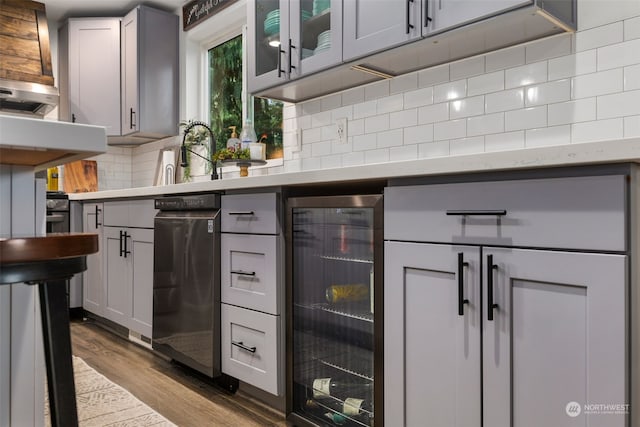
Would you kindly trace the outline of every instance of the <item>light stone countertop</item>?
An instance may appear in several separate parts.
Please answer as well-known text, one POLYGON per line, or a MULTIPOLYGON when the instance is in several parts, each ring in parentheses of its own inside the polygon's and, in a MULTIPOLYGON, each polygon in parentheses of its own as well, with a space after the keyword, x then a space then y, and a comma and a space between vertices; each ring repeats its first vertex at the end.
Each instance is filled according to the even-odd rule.
POLYGON ((341 183, 346 184, 377 179, 385 179, 482 172, 507 171, 551 167, 606 164, 613 163, 640 162, 640 137, 575 144, 515 150, 385 163, 330 169, 325 169, 260 176, 224 179, 220 180, 159 186, 70 194, 70 200, 96 200, 135 197, 142 197, 199 192, 249 189, 269 187, 309 185, 324 183, 341 183))

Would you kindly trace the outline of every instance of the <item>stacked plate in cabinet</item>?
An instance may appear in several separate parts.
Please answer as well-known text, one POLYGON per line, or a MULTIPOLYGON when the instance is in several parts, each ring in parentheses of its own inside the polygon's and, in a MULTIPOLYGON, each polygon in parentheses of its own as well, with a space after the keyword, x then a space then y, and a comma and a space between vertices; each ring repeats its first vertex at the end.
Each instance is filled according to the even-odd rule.
POLYGON ((317 54, 323 51, 331 48, 331 30, 326 30, 318 35, 317 41, 317 45, 314 51, 314 54, 317 54))
POLYGON ((313 16, 318 15, 330 8, 331 2, 331 0, 314 0, 313 3, 313 16))
MULTIPOLYGON (((264 31, 265 35, 269 36, 278 33, 280 30, 280 12, 279 8, 267 13, 264 23, 264 31)), ((301 17, 304 22, 312 17, 312 13, 305 10, 301 10, 301 17)))

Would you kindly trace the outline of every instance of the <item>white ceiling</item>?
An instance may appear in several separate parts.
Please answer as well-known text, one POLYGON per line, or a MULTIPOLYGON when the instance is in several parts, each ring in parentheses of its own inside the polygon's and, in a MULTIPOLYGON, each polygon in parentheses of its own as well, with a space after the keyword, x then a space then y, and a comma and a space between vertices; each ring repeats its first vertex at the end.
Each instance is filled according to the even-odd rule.
POLYGON ((176 11, 189 0, 153 0, 149 1, 133 0, 38 0, 45 4, 47 17, 49 22, 57 26, 68 17, 114 16, 123 16, 129 11, 140 4, 144 4, 171 11, 176 11))

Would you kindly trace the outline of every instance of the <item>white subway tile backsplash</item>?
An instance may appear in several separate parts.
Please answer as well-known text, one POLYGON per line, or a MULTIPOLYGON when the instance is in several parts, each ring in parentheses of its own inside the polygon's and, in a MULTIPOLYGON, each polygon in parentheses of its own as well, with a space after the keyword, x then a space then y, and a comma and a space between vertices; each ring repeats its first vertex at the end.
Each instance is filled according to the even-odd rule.
POLYGON ((377 135, 377 148, 385 148, 403 145, 403 133, 402 129, 395 129, 390 131, 380 132, 377 135))
POLYGON ((434 89, 434 103, 439 103, 461 98, 464 98, 466 95, 466 80, 458 80, 435 86, 434 89))
POLYGON ((571 99, 571 81, 567 79, 566 79, 530 86, 525 89, 525 106, 533 106, 567 101, 571 99))
POLYGON ((477 136, 475 137, 458 139, 450 141, 450 155, 464 155, 480 153, 484 152, 484 136, 477 136))
POLYGON ((348 137, 347 139, 347 143, 341 143, 336 140, 332 141, 331 142, 331 153, 334 154, 342 154, 353 151, 353 137, 348 137))
POLYGON ((382 80, 384 81, 377 82, 364 86, 365 91, 364 96, 365 94, 365 101, 373 100, 389 96, 390 92, 390 87, 389 80, 382 80))
POLYGON ((547 126, 547 105, 510 111, 505 113, 505 131, 512 131, 526 129, 538 128, 547 126))
POLYGON ((390 80, 390 93, 393 94, 401 93, 418 89, 418 74, 414 72, 415 73, 410 73, 396 77, 390 80))
POLYGON ((302 169, 304 171, 321 169, 322 165, 321 158, 316 158, 310 157, 312 158, 303 158, 301 163, 302 169))
POLYGON ((353 105, 353 112, 354 110, 353 117, 355 119, 359 119, 373 116, 377 114, 377 101, 369 101, 353 105))
POLYGON ((352 166, 356 166, 364 164, 364 151, 358 151, 356 152, 347 153, 342 155, 342 166, 345 167, 352 166))
POLYGON ((426 125, 422 125, 418 126, 407 127, 403 129, 403 139, 405 145, 415 144, 433 141, 433 124, 426 125))
POLYGON ((353 151, 361 151, 372 150, 377 148, 377 134, 367 134, 365 135, 353 136, 353 151))
POLYGON ((433 104, 433 87, 427 87, 425 88, 419 89, 411 91, 404 93, 404 107, 405 109, 418 107, 433 104))
POLYGON ((549 80, 556 80, 569 77, 596 72, 597 70, 597 51, 594 49, 593 49, 549 60, 548 65, 548 76, 549 80))
POLYGON ((418 108, 418 124, 426 124, 438 122, 445 121, 449 119, 449 103, 442 103, 418 108))
POLYGON ((640 137, 640 115, 635 116, 624 117, 624 134, 623 134, 625 138, 630 137, 640 137))
POLYGON ((299 115, 310 115, 318 113, 322 111, 321 106, 321 101, 318 99, 313 99, 299 104, 300 106, 301 111, 300 111, 299 115))
POLYGON ((370 133, 374 133, 389 130, 389 114, 383 114, 379 115, 365 118, 365 133, 369 134, 370 133))
POLYGON ((630 40, 640 38, 640 16, 631 18, 624 21, 624 40, 630 40))
POLYGON ((364 128, 365 120, 363 119, 357 119, 359 120, 354 120, 348 121, 347 126, 347 133, 349 137, 364 134, 364 128))
POLYGON ((472 136, 500 133, 504 132, 504 112, 475 117, 467 118, 467 135, 471 137, 472 136))
POLYGON ((336 124, 332 124, 330 125, 321 127, 321 140, 324 141, 337 140, 337 128, 336 124))
POLYGON ((296 105, 294 104, 290 104, 283 106, 283 120, 295 118, 298 114, 297 113, 296 105))
POLYGON ((345 106, 343 107, 337 108, 331 111, 331 120, 334 124, 337 119, 342 118, 347 118, 348 120, 352 120, 353 118, 353 107, 354 106, 350 105, 349 106, 345 106))
POLYGON ((371 164, 389 162, 389 151, 388 147, 383 149, 378 149, 364 152, 364 160, 365 164, 371 164))
POLYGON ((481 55, 482 56, 478 56, 465 59, 450 64, 450 80, 454 80, 453 81, 483 74, 485 71, 485 57, 481 55))
POLYGON ((596 120, 596 98, 594 97, 553 104, 548 106, 548 125, 552 126, 575 123, 596 120))
POLYGON ((342 106, 342 98, 340 94, 334 94, 324 97, 320 99, 321 105, 321 111, 325 111, 338 108, 342 106))
POLYGON ((449 141, 437 141, 439 142, 434 142, 419 144, 418 149, 418 158, 427 158, 442 157, 449 156, 450 152, 449 141))
POLYGON ((531 129, 525 131, 525 146, 528 148, 545 146, 571 144, 571 129, 570 125, 563 125, 561 126, 549 127, 545 128, 531 129))
POLYGON ((525 64, 525 46, 514 46, 516 47, 511 47, 486 54, 486 72, 489 72, 498 70, 502 70, 519 66, 525 64))
POLYGON ((568 55, 572 53, 572 40, 573 34, 567 34, 565 33, 528 44, 525 48, 526 62, 529 63, 541 61, 552 58, 568 55))
POLYGON ((419 71, 418 73, 418 84, 419 88, 436 85, 442 83, 450 81, 449 74, 449 64, 448 64, 438 66, 419 71))
POLYGON ((322 140, 322 129, 320 128, 309 128, 311 129, 306 129, 302 131, 302 145, 318 142, 322 140))
POLYGON ((572 124, 571 127, 571 142, 574 143, 590 142, 594 141, 614 139, 618 139, 623 137, 623 130, 624 126, 622 118, 618 118, 614 119, 602 120, 572 124))
POLYGON ((599 96, 597 99, 597 119, 599 120, 640 114, 640 90, 633 90, 609 95, 599 96))
POLYGON ((484 96, 475 96, 477 97, 466 98, 449 102, 450 119, 456 119, 480 115, 484 114, 484 96))
POLYGON ((294 123, 294 127, 290 130, 295 130, 296 128, 305 129, 310 129, 312 126, 312 122, 311 115, 302 115, 304 116, 300 116, 296 119, 297 123, 298 124, 294 123))
POLYGON ((628 65, 640 64, 640 39, 634 39, 622 43, 600 48, 597 51, 598 70, 604 70, 627 66, 628 65))
POLYGON ((635 65, 633 66, 629 66, 624 68, 623 75, 623 86, 625 91, 632 90, 640 89, 640 65, 635 65))
POLYGON ((466 136, 466 119, 461 119, 457 120, 448 121, 444 122, 441 122, 434 124, 434 140, 438 141, 441 140, 446 140, 462 138, 466 136))
POLYGON ((355 88, 349 89, 343 92, 342 93, 342 106, 352 105, 364 102, 365 98, 364 97, 364 87, 357 87, 355 88))
POLYGON ((498 71, 474 77, 468 79, 467 88, 467 95, 472 96, 490 93, 504 90, 505 81, 504 76, 504 71, 498 71))
POLYGON ((401 128, 412 126, 416 126, 418 119, 418 111, 416 107, 412 109, 390 113, 389 118, 389 125, 390 129, 401 128))
POLYGON ((507 89, 539 83, 547 81, 547 64, 546 60, 541 62, 537 62, 514 68, 508 69, 505 72, 505 88, 507 89))
POLYGON ((403 109, 403 95, 401 94, 394 95, 379 99, 377 102, 377 114, 381 114, 388 113, 396 111, 399 111, 403 109))
POLYGON ((313 128, 321 126, 325 126, 331 124, 331 112, 329 111, 324 111, 312 115, 311 118, 311 125, 313 128))
POLYGON ((577 52, 593 49, 622 42, 623 40, 623 22, 616 22, 614 23, 578 32, 575 35, 575 43, 577 52))
POLYGON ((398 147, 392 147, 389 151, 389 155, 390 161, 397 161, 414 160, 418 158, 418 144, 413 145, 398 147))
POLYGON ((505 111, 518 109, 524 107, 524 89, 520 88, 485 95, 485 109, 487 114, 492 113, 505 111))
POLYGON ((623 70, 620 68, 579 76, 572 78, 572 98, 576 99, 620 92, 623 90, 623 70))
POLYGON ((515 132, 511 132, 487 135, 485 137, 485 152, 504 151, 521 149, 525 147, 525 142, 524 131, 517 131, 515 132))
POLYGON ((321 165, 322 169, 339 168, 342 166, 342 155, 340 154, 333 154, 335 155, 330 155, 321 157, 320 159, 321 161, 321 165))
POLYGON ((289 160, 285 159, 284 166, 284 171, 289 173, 298 172, 302 171, 302 159, 291 159, 289 160))

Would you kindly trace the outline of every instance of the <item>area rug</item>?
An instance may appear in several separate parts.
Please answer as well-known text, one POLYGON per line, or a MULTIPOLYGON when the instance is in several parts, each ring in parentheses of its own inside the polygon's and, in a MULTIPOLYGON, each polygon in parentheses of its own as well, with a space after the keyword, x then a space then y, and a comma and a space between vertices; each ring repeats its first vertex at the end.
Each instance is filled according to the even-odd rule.
MULTIPOLYGON (((150 408, 124 389, 93 369, 78 357, 73 356, 73 363, 75 384, 77 399, 78 418, 80 427, 175 427, 175 425, 150 408)), ((50 427, 48 398, 45 403, 45 426, 50 427)))

